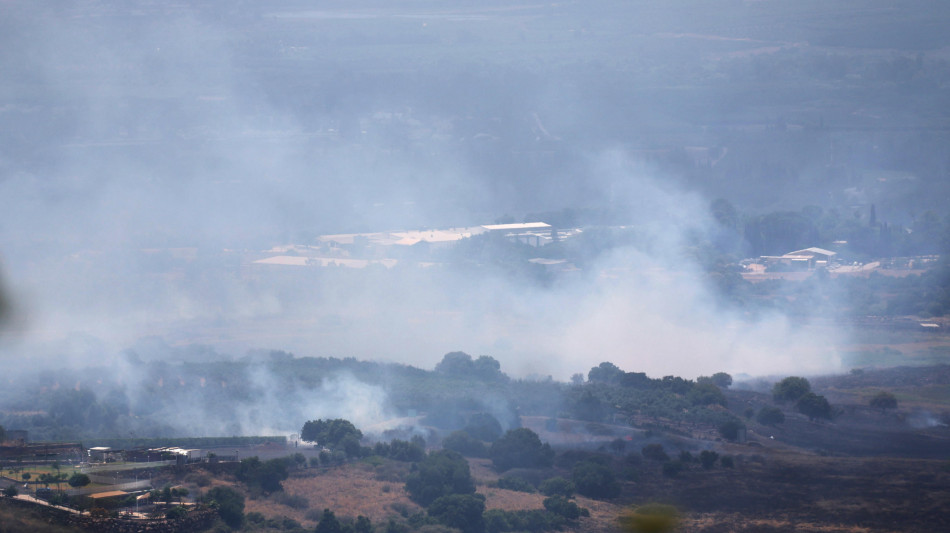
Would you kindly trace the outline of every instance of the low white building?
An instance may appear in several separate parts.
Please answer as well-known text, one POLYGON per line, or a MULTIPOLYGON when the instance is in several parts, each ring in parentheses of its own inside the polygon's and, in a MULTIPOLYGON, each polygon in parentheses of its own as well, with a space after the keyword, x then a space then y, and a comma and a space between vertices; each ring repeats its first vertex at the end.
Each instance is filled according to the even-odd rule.
POLYGON ((806 270, 827 266, 828 264, 836 254, 835 252, 816 247, 808 248, 787 253, 781 256, 762 256, 762 260, 766 265, 779 264, 784 264, 806 270))

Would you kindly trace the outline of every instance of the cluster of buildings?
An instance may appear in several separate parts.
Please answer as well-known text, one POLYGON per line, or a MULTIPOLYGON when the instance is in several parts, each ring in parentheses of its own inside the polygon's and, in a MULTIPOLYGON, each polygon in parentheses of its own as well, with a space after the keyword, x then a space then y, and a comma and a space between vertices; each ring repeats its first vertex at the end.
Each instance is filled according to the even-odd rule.
POLYGON ((87 450, 88 463, 134 462, 166 462, 173 461, 179 465, 202 461, 207 458, 205 451, 198 449, 186 449, 175 447, 142 448, 126 450, 114 450, 110 447, 92 447, 87 450))
POLYGON ((5 471, 2 483, 29 486, 32 493, 39 499, 51 501, 59 494, 65 494, 79 502, 85 508, 102 507, 108 509, 118 508, 152 504, 150 491, 152 487, 150 469, 171 466, 180 466, 201 462, 238 461, 238 451, 231 448, 224 454, 211 453, 204 449, 190 449, 172 446, 148 448, 144 447, 124 450, 103 446, 84 448, 81 443, 61 443, 29 442, 25 431, 11 431, 12 438, 6 439, 0 446, 0 465, 10 470, 9 476, 5 471), (66 480, 65 475, 56 482, 55 491, 51 481, 35 474, 30 479, 17 473, 25 471, 58 468, 57 464, 74 466, 87 475, 92 483, 84 487, 67 487, 63 491, 61 486, 66 480))
POLYGON ((275 247, 265 253, 265 257, 253 261, 253 265, 267 265, 363 268, 374 264, 389 268, 398 263, 403 251, 420 244, 432 249, 445 248, 456 244, 465 239, 486 234, 496 235, 509 241, 539 247, 573 237, 583 231, 578 228, 558 229, 544 222, 530 222, 526 223, 498 224, 458 228, 322 235, 318 237, 316 245, 290 245, 275 247))
MULTIPOLYGON (((922 272, 940 258, 936 256, 894 257, 865 262, 859 262, 842 260, 837 252, 816 247, 792 251, 781 255, 768 255, 752 259, 746 259, 741 262, 743 279, 754 282, 771 279, 781 279, 800 280, 806 278, 816 271, 824 271, 832 276, 847 275, 867 276, 873 272, 888 276, 901 277, 922 272)), ((846 246, 847 241, 837 241, 835 245, 846 246)))
MULTIPOLYGON (((404 253, 419 245, 424 245, 426 250, 445 248, 455 245, 466 239, 483 235, 493 235, 511 241, 534 247, 541 247, 575 237, 584 231, 580 228, 559 229, 546 222, 534 222, 484 225, 455 228, 324 235, 317 237, 315 244, 277 246, 260 254, 250 262, 252 266, 274 265, 304 267, 334 267, 363 268, 373 265, 391 268, 407 257, 418 261, 423 256, 404 253)), ((743 276, 750 281, 779 277, 790 278, 802 277, 820 269, 835 275, 848 274, 867 274, 873 271, 886 270, 892 275, 901 275, 901 271, 921 268, 927 258, 906 258, 906 262, 894 259, 863 263, 842 261, 837 251, 814 247, 810 247, 777 255, 767 255, 742 261, 743 276)), ((549 271, 558 272, 573 270, 574 266, 565 260, 537 257, 528 261, 549 271)), ((832 245, 836 249, 847 246, 847 241, 837 241, 832 245)), ((424 267, 430 263, 420 262, 424 267)))

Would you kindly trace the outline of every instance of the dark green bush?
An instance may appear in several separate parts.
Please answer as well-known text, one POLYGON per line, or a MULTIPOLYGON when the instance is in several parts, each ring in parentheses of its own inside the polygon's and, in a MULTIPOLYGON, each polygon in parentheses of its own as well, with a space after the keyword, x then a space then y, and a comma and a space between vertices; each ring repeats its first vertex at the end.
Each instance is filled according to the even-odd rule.
POLYGON ((541 493, 547 496, 561 496, 567 498, 572 497, 576 488, 573 482, 562 477, 558 476, 558 477, 549 478, 540 484, 539 489, 541 493))
POLYGON ((497 484, 498 488, 528 493, 535 493, 535 487, 525 480, 517 477, 503 477, 498 480, 497 484))

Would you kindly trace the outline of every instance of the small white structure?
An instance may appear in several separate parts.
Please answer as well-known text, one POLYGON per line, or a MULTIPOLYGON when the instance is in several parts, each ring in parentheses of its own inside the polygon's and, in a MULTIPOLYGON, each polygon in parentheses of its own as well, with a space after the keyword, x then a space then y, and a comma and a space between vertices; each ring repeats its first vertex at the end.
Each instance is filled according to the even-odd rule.
POLYGON ((812 269, 827 266, 829 262, 838 253, 816 247, 808 248, 787 253, 781 256, 762 256, 763 261, 767 264, 784 264, 792 266, 796 266, 802 269, 812 269))
POLYGON ((111 455, 112 449, 109 447, 92 447, 87 450, 88 457, 90 462, 105 462, 107 458, 111 455))

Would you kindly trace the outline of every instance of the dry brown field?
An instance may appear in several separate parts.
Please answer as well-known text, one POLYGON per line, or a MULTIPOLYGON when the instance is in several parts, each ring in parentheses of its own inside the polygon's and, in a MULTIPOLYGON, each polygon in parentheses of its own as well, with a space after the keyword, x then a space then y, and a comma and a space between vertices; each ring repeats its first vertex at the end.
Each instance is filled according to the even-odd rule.
MULTIPOLYGON (((827 532, 941 531, 950 524, 950 465, 945 461, 907 459, 823 457, 799 451, 766 450, 730 444, 720 450, 737 458, 736 468, 705 470, 694 464, 674 479, 661 474, 658 464, 644 463, 639 481, 625 482, 623 494, 615 500, 599 501, 578 496, 577 502, 592 514, 565 531, 605 533, 618 531, 617 520, 629 507, 655 501, 670 503, 684 511, 680 530, 709 533, 810 531, 827 532)), ((377 480, 377 467, 360 463, 320 471, 312 470, 284 482, 286 493, 306 496, 311 510, 332 509, 340 518, 365 515, 378 524, 392 518, 401 519, 398 507, 411 514, 423 510, 410 502, 401 482, 377 480)), ((498 477, 486 460, 470 460, 478 491, 485 496, 487 509, 541 509, 543 496, 500 489, 490 486, 498 477)), ((309 528, 317 524, 303 512, 275 503, 271 497, 247 501, 246 512, 259 512, 268 517, 289 516, 309 528)))

